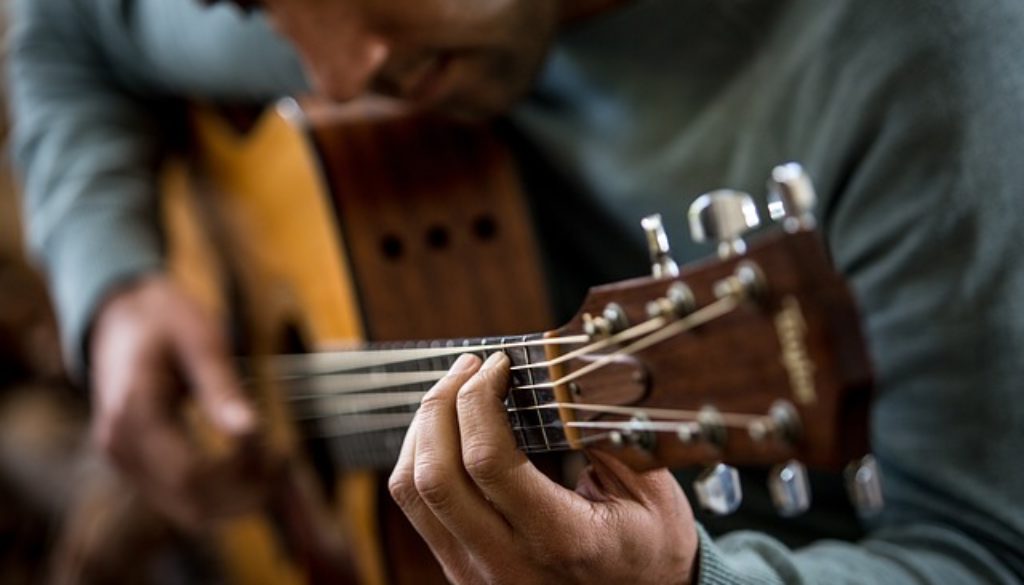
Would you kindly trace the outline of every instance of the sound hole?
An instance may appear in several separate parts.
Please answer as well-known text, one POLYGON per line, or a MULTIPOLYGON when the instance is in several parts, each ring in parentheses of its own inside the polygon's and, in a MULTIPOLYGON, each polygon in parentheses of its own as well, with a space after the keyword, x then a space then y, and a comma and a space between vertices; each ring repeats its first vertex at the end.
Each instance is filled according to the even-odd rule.
POLYGON ((494 239, 497 234, 498 227, 495 219, 489 215, 481 215, 473 220, 472 228, 475 235, 480 241, 488 241, 494 239))
POLYGON ((426 233, 426 241, 428 246, 433 249, 438 250, 444 249, 448 246, 450 239, 448 230, 443 226, 439 225, 435 225, 430 227, 426 233))
POLYGON ((403 255, 404 249, 402 240, 397 235, 389 234, 383 237, 380 244, 382 254, 389 260, 398 260, 403 255))

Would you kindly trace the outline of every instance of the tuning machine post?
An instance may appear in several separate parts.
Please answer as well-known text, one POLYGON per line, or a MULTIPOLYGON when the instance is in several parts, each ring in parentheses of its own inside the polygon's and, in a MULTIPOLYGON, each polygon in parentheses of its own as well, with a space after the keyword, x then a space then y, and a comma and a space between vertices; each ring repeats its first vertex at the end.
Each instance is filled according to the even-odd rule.
POLYGON ((781 442, 790 445, 796 444, 802 436, 802 426, 799 414, 795 406, 787 400, 777 400, 771 406, 766 416, 755 419, 747 425, 748 434, 754 443, 760 443, 772 440, 781 442))
POLYGON ((664 317, 669 319, 682 318, 696 310, 697 306, 696 299, 691 289, 684 282, 677 281, 672 283, 666 291, 666 295, 648 303, 646 307, 646 311, 649 318, 664 317))
POLYGON ((620 448, 628 446, 646 451, 653 452, 656 446, 656 434, 651 428, 651 419, 643 413, 636 413, 629 421, 624 423, 621 429, 611 431, 608 435, 608 443, 615 448, 620 448))
POLYGON ((733 297, 746 300, 759 298, 763 295, 767 287, 764 273, 757 264, 751 261, 745 260, 738 263, 733 274, 714 283, 714 293, 717 298, 733 297))
POLYGON ((624 309, 616 303, 609 303, 603 310, 601 315, 594 316, 589 313, 584 313, 583 318, 583 329, 586 334, 593 339, 598 339, 608 337, 613 335, 628 328, 630 324, 624 309))

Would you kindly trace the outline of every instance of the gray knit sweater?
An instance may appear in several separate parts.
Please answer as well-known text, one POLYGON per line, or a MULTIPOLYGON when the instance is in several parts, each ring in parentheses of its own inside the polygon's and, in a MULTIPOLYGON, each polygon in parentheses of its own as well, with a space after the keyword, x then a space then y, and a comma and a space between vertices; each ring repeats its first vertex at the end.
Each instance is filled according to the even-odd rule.
MULTIPOLYGON (((772 164, 798 159, 808 167, 821 192, 819 219, 835 258, 859 295, 880 387, 872 418, 872 445, 884 472, 887 509, 867 527, 847 515, 820 508, 794 536, 751 504, 742 525, 760 527, 711 540, 704 528, 722 529, 709 521, 701 526, 700 579, 701 583, 1020 583, 1024 577, 1024 384, 1024 163, 1024 5, 1017 0, 637 0, 562 34, 532 95, 512 115, 513 124, 556 172, 558 189, 535 188, 534 209, 560 306, 571 307, 588 284, 636 275, 646 270, 637 220, 649 212, 663 211, 680 261, 709 253, 687 242, 681 217, 687 203, 698 193, 724 186, 760 193, 772 164)), ((69 352, 77 364, 94 307, 116 283, 162 266, 161 239, 156 220, 153 172, 161 146, 156 113, 165 102, 184 96, 261 102, 306 88, 295 53, 257 17, 245 19, 226 7, 203 11, 191 0, 15 0, 10 53, 16 158, 25 178, 25 210, 31 244, 50 276, 69 352)))

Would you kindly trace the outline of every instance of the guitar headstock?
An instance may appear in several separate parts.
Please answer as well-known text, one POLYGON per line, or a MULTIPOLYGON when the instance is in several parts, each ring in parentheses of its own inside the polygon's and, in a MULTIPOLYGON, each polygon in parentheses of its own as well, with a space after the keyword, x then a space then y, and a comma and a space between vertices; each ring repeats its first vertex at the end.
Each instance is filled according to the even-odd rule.
MULTIPOLYGON (((593 288, 576 317, 549 337, 566 337, 585 333, 589 339, 584 348, 570 351, 557 344, 548 345, 549 377, 567 439, 574 447, 609 451, 637 469, 711 465, 697 484, 704 505, 725 513, 738 506, 738 482, 732 465, 776 465, 771 492, 783 514, 799 513, 807 508, 804 466, 839 471, 855 461, 869 466, 867 428, 872 375, 854 299, 842 277, 835 270, 811 214, 815 194, 805 173, 795 164, 777 167, 769 184, 769 208, 776 227, 747 242, 744 232, 760 223, 750 195, 722 190, 699 197, 690 210, 691 234, 699 241, 718 242, 717 256, 678 269, 671 259, 659 217, 648 218, 644 223, 652 253, 652 276, 593 288)), ((847 471, 854 487, 875 469, 862 467, 847 471)), ((877 484, 870 482, 854 491, 857 498, 868 498, 877 484)))

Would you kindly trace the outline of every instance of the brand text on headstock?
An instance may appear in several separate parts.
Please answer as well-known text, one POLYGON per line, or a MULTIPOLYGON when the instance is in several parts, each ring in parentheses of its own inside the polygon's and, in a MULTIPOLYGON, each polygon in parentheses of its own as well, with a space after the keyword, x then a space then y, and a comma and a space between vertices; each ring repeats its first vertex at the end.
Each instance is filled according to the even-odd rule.
POLYGON ((806 334, 807 328, 799 302, 793 296, 787 296, 781 301, 782 308, 776 315, 774 321, 782 352, 781 362, 788 374, 794 397, 798 403, 807 404, 816 402, 817 396, 814 381, 815 366, 810 356, 806 343, 806 334))

